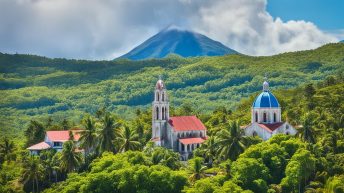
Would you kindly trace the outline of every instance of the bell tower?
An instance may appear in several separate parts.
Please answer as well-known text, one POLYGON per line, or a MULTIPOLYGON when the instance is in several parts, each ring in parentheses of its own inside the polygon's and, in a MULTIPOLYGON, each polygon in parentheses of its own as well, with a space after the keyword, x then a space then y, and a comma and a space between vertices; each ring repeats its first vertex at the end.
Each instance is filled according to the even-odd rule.
POLYGON ((154 94, 154 100, 152 103, 152 139, 155 143, 155 144, 159 146, 163 146, 164 144, 164 140, 166 140, 167 132, 167 122, 169 119, 169 105, 167 91, 164 83, 162 80, 161 76, 159 76, 159 79, 156 84, 154 94))

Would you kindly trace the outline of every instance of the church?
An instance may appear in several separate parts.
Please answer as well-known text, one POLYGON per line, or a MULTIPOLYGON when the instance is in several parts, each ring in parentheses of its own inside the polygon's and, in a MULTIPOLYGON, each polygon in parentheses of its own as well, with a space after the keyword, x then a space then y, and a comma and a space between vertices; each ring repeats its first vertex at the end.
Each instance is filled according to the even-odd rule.
POLYGON ((251 122, 248 126, 244 127, 246 136, 258 136, 264 140, 267 140, 273 136, 273 135, 282 133, 288 135, 295 135, 297 132, 295 128, 287 122, 283 122, 281 119, 281 108, 279 103, 276 97, 270 92, 269 88, 269 84, 266 79, 263 84, 263 91, 255 99, 252 105, 251 112, 251 122))
POLYGON ((180 153, 183 160, 187 160, 192 153, 194 149, 200 147, 201 144, 207 139, 206 128, 202 122, 195 116, 181 116, 169 117, 169 101, 168 97, 167 90, 164 83, 160 77, 156 84, 154 94, 154 100, 152 103, 152 141, 158 146, 162 146, 171 149, 176 152, 180 153))

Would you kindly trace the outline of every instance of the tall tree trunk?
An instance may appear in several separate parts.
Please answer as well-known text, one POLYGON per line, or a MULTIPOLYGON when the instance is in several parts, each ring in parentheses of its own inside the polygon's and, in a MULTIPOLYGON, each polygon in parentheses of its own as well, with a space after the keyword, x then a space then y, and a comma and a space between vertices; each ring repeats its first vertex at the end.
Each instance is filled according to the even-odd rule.
POLYGON ((35 186, 34 180, 33 178, 32 183, 33 186, 32 187, 32 192, 34 193, 35 191, 35 190, 34 186, 35 188, 34 184, 35 186))
POLYGON ((88 167, 88 163, 87 159, 88 155, 89 151, 88 153, 88 148, 85 148, 84 151, 84 161, 87 167, 88 167))
POLYGON ((38 178, 36 176, 36 191, 39 192, 38 182, 38 178))
POLYGON ((300 183, 299 181, 299 189, 298 193, 301 193, 300 188, 301 181, 300 183))

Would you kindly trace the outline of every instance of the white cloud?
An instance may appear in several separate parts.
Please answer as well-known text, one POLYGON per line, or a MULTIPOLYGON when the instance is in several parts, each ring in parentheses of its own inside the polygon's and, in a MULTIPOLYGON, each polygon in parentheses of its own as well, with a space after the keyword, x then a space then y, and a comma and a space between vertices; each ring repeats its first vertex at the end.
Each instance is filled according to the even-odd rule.
POLYGON ((329 42, 335 42, 339 40, 335 37, 320 30, 311 22, 299 21, 292 21, 284 22, 279 18, 274 19, 266 10, 266 0, 228 0, 226 1, 216 1, 211 6, 205 7, 199 10, 199 16, 194 23, 194 29, 204 33, 243 53, 251 55, 270 55, 283 52, 308 49, 312 49, 329 42))
POLYGON ((211 1, 203 0, 176 0, 172 1, 154 0, 104 0, 100 1, 88 0, 0 0, 0 52, 14 53, 13 52, 37 54, 52 57, 80 58, 89 59, 111 59, 128 51, 169 24, 173 24, 200 32, 222 42, 226 45, 243 53, 253 55, 269 55, 282 52, 314 48, 326 43, 338 40, 338 36, 323 32, 310 22, 300 21, 290 21, 284 22, 277 18, 273 18, 266 12, 266 0, 215 0, 211 1))

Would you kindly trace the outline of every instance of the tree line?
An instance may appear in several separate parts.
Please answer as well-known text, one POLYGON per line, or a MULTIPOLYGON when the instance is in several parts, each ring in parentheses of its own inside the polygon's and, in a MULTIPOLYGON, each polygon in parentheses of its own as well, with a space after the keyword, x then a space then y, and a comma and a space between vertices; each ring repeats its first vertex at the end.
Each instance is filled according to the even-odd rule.
MULTIPOLYGON (((250 113, 249 109, 254 97, 244 98, 234 111, 222 107, 217 109, 210 115, 204 114, 194 109, 191 104, 185 104, 176 109, 172 107, 171 114, 176 115, 196 114, 207 125, 209 138, 201 147, 195 150, 193 157, 186 163, 180 161, 178 154, 162 147, 156 147, 149 142, 151 116, 150 111, 137 110, 135 119, 128 122, 120 119, 102 108, 93 115, 85 115, 80 124, 82 129, 80 143, 85 152, 84 156, 80 153, 72 140, 65 143, 62 152, 46 151, 38 156, 30 156, 16 143, 8 139, 4 140, 0 146, 2 164, 1 177, 2 191, 13 192, 31 191, 58 192, 199 192, 267 192, 271 193, 304 192, 344 192, 344 170, 344 106, 342 106, 344 86, 343 76, 331 76, 317 84, 306 84, 295 89, 274 91, 283 109, 282 118, 297 126, 298 132, 297 136, 277 135, 265 142, 256 137, 249 137, 243 136, 241 126, 249 122, 250 113), (19 162, 20 169, 9 169, 19 162), (24 187, 16 187, 19 182, 24 187)), ((63 129, 63 124, 73 128, 71 121, 63 121, 59 123, 53 123, 50 119, 45 123, 35 124, 27 126, 25 147, 36 142, 40 142, 42 138, 34 138, 40 135, 45 128, 49 129, 58 128, 63 129)))

